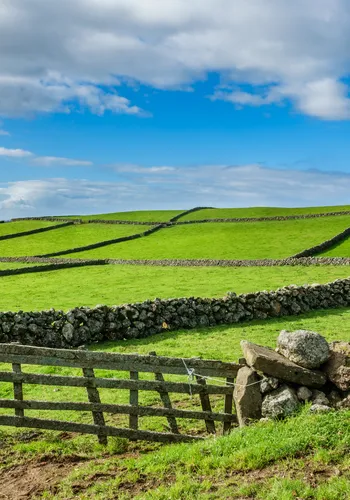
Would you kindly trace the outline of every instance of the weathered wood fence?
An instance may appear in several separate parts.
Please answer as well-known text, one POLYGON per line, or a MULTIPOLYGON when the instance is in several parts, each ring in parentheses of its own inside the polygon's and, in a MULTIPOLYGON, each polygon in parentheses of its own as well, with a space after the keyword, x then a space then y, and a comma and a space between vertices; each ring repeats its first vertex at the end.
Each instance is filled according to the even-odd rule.
POLYGON ((188 441, 202 437, 179 433, 177 419, 193 419, 204 420, 208 434, 217 432, 215 422, 221 422, 223 434, 229 432, 233 423, 236 423, 236 417, 233 413, 233 382, 241 365, 213 360, 205 360, 194 358, 183 359, 158 356, 154 352, 149 355, 121 354, 33 347, 14 344, 0 344, 0 363, 12 364, 12 371, 0 371, 0 382, 13 383, 14 399, 0 399, 0 408, 14 409, 15 416, 0 414, 0 425, 83 433, 97 435, 101 444, 107 444, 107 436, 117 436, 134 440, 146 440, 164 442, 188 441), (25 400, 23 390, 24 384, 86 388, 88 402, 63 402, 25 400), (91 412, 94 424, 77 423, 69 421, 34 418, 25 415, 28 410, 76 411, 91 412), (202 409, 198 411, 173 408, 169 393, 199 394, 202 409), (35 365, 78 368, 82 370, 82 376, 68 376, 34 373, 25 371, 25 365, 35 365), (130 391, 129 405, 107 404, 101 402, 99 388, 121 389, 130 391), (170 433, 139 430, 139 418, 144 416, 166 417, 170 433), (139 406, 139 391, 153 391, 159 395, 163 407, 139 406), (129 428, 119 428, 106 424, 104 413, 129 415, 129 428), (95 375, 95 369, 128 372, 130 378, 103 378, 95 375), (215 394, 224 396, 224 413, 212 412, 210 396, 215 394), (187 378, 183 382, 165 381, 163 374, 182 375, 187 378), (140 380, 139 373, 154 373, 155 380, 140 380), (219 380, 215 386, 202 377, 212 377, 219 380))

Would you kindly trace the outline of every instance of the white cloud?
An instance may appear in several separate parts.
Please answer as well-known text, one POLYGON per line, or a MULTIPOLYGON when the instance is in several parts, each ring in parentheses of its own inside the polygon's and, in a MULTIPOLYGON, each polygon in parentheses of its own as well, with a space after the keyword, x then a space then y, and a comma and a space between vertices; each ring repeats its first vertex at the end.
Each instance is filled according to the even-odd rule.
POLYGON ((0 156, 11 158, 20 159, 29 159, 31 164, 35 165, 48 167, 59 166, 92 166, 93 162, 84 160, 80 160, 68 158, 51 156, 36 156, 32 152, 21 149, 9 149, 4 147, 0 147, 0 156))
POLYGON ((165 207, 177 209, 190 208, 194 206, 238 207, 253 206, 306 206, 347 204, 349 202, 350 176, 344 173, 335 174, 328 172, 268 169, 254 164, 238 166, 212 165, 187 168, 176 168, 170 178, 161 174, 150 177, 148 173, 135 179, 133 175, 120 181, 107 182, 78 179, 50 179, 12 182, 0 184, 0 211, 2 218, 10 218, 20 216, 96 213, 141 209, 161 209, 165 207))
POLYGON ((212 72, 218 72, 232 90, 221 93, 221 97, 240 105, 264 105, 289 99, 301 112, 323 119, 349 119, 348 86, 343 83, 350 71, 349 43, 350 39, 350 2, 346 0, 149 0, 24 0, 0 1, 0 114, 10 116, 34 112, 71 111, 78 104, 100 114, 107 110, 121 113, 142 114, 141 109, 114 91, 124 77, 159 88, 186 86, 212 72), (253 92, 248 92, 241 84, 250 84, 253 92), (267 89, 266 94, 259 93, 262 83, 267 89))
POLYGON ((4 147, 0 147, 0 156, 16 158, 25 158, 29 157, 33 155, 34 154, 30 152, 25 150, 19 149, 9 149, 4 147))
POLYGON ((36 165, 49 167, 52 166, 91 166, 94 164, 90 161, 78 160, 67 158, 58 157, 50 156, 44 156, 42 157, 37 157, 31 162, 36 165))
POLYGON ((10 133, 5 130, 0 129, 0 136, 10 136, 10 133))
POLYGON ((142 174, 146 175, 159 174, 168 174, 173 173, 177 170, 175 167, 167 166, 159 166, 145 167, 137 165, 127 164, 117 165, 111 167, 115 172, 131 174, 142 174))

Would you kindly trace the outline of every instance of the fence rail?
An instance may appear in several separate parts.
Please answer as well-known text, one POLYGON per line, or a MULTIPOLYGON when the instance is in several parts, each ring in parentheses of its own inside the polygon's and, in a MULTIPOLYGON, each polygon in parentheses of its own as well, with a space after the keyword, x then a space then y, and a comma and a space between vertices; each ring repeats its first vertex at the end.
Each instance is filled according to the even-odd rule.
POLYGON ((101 444, 106 444, 108 435, 137 439, 165 442, 187 441, 201 437, 181 433, 176 419, 191 419, 204 421, 207 433, 217 433, 215 422, 222 423, 222 432, 226 434, 237 421, 236 417, 233 413, 233 382, 241 365, 213 360, 204 360, 196 358, 173 358, 158 356, 153 352, 147 355, 105 353, 80 350, 68 350, 34 347, 15 344, 0 344, 0 363, 12 364, 12 371, 0 371, 0 382, 13 383, 13 399, 0 399, 0 409, 14 409, 15 415, 0 415, 0 425, 96 434, 101 444), (23 389, 25 384, 32 385, 71 387, 86 388, 87 402, 26 400, 23 389), (91 412, 93 424, 27 417, 27 411, 51 410, 53 413, 61 411, 91 412), (24 370, 26 365, 81 368, 82 376, 66 376, 55 374, 29 373, 24 370), (173 408, 169 393, 199 395, 201 410, 173 408), (101 402, 100 388, 130 390, 129 405, 101 402), (166 417, 170 433, 139 430, 139 417, 166 417), (152 391, 158 394, 163 407, 143 406, 139 404, 139 391, 152 391), (105 414, 113 415, 120 414, 129 416, 129 429, 115 427, 107 424, 105 414), (224 412, 217 412, 212 410, 210 398, 213 394, 224 396, 224 412), (124 378, 117 378, 109 372, 108 377, 96 376, 95 369, 127 373, 124 378), (163 374, 181 375, 187 378, 185 382, 166 381, 163 374), (207 383, 205 377, 222 378, 223 385, 207 383), (140 373, 153 373, 155 380, 140 380, 140 373))

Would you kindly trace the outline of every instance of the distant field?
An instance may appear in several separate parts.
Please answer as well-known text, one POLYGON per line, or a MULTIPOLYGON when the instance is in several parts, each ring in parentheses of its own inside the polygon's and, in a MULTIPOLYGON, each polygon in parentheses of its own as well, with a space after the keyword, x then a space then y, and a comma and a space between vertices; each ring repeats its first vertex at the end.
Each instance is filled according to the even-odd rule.
POLYGON ((20 221, 16 222, 0 223, 0 236, 16 233, 24 232, 57 225, 61 223, 57 222, 33 221, 20 221))
POLYGON ((203 267, 193 268, 144 266, 109 265, 105 266, 76 268, 0 278, 1 288, 7 292, 0 295, 0 310, 40 310, 52 307, 65 310, 80 305, 93 307, 99 304, 115 305, 152 299, 157 297, 164 298, 191 296, 220 297, 229 291, 240 293, 251 292, 267 289, 274 289, 291 284, 322 283, 350 276, 350 268, 345 266, 283 267, 235 268, 207 268, 203 267), (26 293, 19 293, 22 289, 26 293))
POLYGON ((87 251, 70 255, 76 258, 99 258, 148 259, 176 258, 181 259, 198 259, 202 258, 223 259, 285 258, 332 237, 350 226, 350 216, 341 216, 334 218, 330 217, 317 219, 297 220, 278 222, 265 222, 230 224, 226 223, 198 224, 171 227, 160 231, 150 236, 140 240, 127 242, 109 246, 104 248, 87 251))
POLYGON ((322 252, 322 256, 341 257, 350 257, 350 238, 347 239, 347 240, 333 248, 323 253, 322 252))
MULTIPOLYGON (((131 221, 152 222, 160 222, 167 221, 171 218, 183 212, 183 210, 171 210, 161 211, 155 210, 153 211, 138 211, 122 212, 118 212, 103 214, 89 215, 85 215, 67 216, 67 218, 77 218, 85 220, 101 219, 106 220, 127 220, 131 221)), ((65 216, 61 216, 65 218, 65 216)))
POLYGON ((74 225, 55 230, 49 233, 42 233, 18 238, 11 240, 0 241, 0 257, 17 256, 31 256, 57 252, 98 242, 130 235, 147 230, 149 226, 127 225, 84 224, 82 225, 74 225))
POLYGON ((243 218, 247 217, 251 218, 258 217, 285 216, 331 212, 350 211, 350 205, 344 206, 335 206, 313 207, 289 208, 267 207, 236 208, 208 209, 204 209, 184 216, 181 220, 198 220, 216 218, 243 218))

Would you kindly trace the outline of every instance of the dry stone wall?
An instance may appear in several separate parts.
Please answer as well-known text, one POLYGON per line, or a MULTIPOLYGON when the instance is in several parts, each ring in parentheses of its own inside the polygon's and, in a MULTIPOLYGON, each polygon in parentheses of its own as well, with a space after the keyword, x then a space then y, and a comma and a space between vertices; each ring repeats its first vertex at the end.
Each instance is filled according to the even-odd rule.
POLYGON ((239 295, 229 293, 221 299, 183 298, 147 301, 140 303, 109 307, 102 305, 94 308, 80 307, 65 312, 52 309, 40 312, 0 312, 0 342, 18 342, 29 345, 69 348, 106 340, 116 340, 147 337, 154 334, 169 330, 188 329, 235 323, 257 319, 261 320, 276 317, 295 315, 318 309, 350 306, 350 278, 323 285, 290 286, 269 292, 265 291, 239 295))

